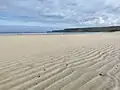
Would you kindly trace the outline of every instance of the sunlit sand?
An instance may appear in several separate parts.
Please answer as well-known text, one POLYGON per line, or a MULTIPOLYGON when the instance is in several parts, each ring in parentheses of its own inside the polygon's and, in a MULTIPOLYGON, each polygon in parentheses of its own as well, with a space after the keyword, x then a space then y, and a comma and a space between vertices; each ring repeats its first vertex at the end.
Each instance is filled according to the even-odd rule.
POLYGON ((118 33, 97 33, 95 34, 81 34, 71 35, 73 34, 65 35, 1 35, 0 38, 0 90, 120 90, 120 34, 118 33))

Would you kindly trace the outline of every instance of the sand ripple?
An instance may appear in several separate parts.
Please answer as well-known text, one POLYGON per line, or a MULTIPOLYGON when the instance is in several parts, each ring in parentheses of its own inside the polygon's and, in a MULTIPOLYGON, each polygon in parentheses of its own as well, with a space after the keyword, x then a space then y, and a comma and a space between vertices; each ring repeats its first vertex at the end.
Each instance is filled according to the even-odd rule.
MULTIPOLYGON (((79 45, 76 45, 78 44, 78 40, 72 36, 75 39, 69 39, 63 40, 63 36, 62 38, 59 37, 62 41, 54 45, 60 45, 58 50, 57 48, 55 52, 51 52, 51 54, 44 54, 44 56, 38 52, 28 57, 22 57, 21 59, 17 60, 11 60, 1 61, 0 68, 0 90, 120 90, 120 51, 118 43, 119 38, 113 39, 111 44, 111 42, 109 38, 101 37, 104 39, 102 40, 97 40, 96 38, 96 42, 92 42, 92 44, 86 43, 84 45, 79 43, 79 45), (67 46, 67 41, 71 42, 72 40, 76 40, 74 43, 77 43, 75 44, 71 44, 67 46), (99 42, 98 41, 101 43, 96 45, 95 44, 99 42), (62 45, 60 44, 63 43, 62 45)), ((94 39, 92 36, 91 40, 94 39)), ((46 38, 50 37, 52 36, 46 36, 48 37, 46 38)), ((90 39, 85 39, 88 40, 90 39)), ((53 47, 48 47, 51 48, 53 47)))

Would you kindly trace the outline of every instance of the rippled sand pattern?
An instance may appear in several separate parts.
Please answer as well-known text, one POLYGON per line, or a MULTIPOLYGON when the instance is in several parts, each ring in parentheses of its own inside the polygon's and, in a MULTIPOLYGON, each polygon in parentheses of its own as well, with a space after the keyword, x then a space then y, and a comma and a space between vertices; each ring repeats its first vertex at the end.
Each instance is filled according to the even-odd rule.
POLYGON ((85 34, 83 35, 27 35, 15 36, 17 35, 11 36, 0 36, 0 90, 120 90, 120 39, 119 35, 113 34, 97 34, 89 35, 85 34))

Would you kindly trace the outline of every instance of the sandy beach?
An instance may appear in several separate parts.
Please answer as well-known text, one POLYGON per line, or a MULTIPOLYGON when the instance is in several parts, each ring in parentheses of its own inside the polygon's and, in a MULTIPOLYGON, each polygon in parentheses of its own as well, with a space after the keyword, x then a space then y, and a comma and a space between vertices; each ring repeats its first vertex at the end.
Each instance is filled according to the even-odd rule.
POLYGON ((0 90, 120 90, 120 33, 98 33, 94 34, 82 34, 54 35, 1 35, 0 38, 0 90))

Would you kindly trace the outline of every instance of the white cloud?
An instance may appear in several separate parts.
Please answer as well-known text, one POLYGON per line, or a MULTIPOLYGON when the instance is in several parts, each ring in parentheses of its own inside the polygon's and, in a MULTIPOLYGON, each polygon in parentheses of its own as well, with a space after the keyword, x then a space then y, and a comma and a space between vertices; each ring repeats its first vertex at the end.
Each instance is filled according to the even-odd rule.
POLYGON ((36 25, 42 25, 48 27, 52 26, 57 27, 62 27, 61 25, 65 26, 63 27, 67 27, 86 26, 95 26, 114 25, 119 25, 120 23, 120 4, 119 0, 3 0, 5 1, 0 1, 0 18, 4 20, 9 20, 12 22, 13 20, 21 23, 22 21, 31 23, 34 22, 35 22, 36 25))

